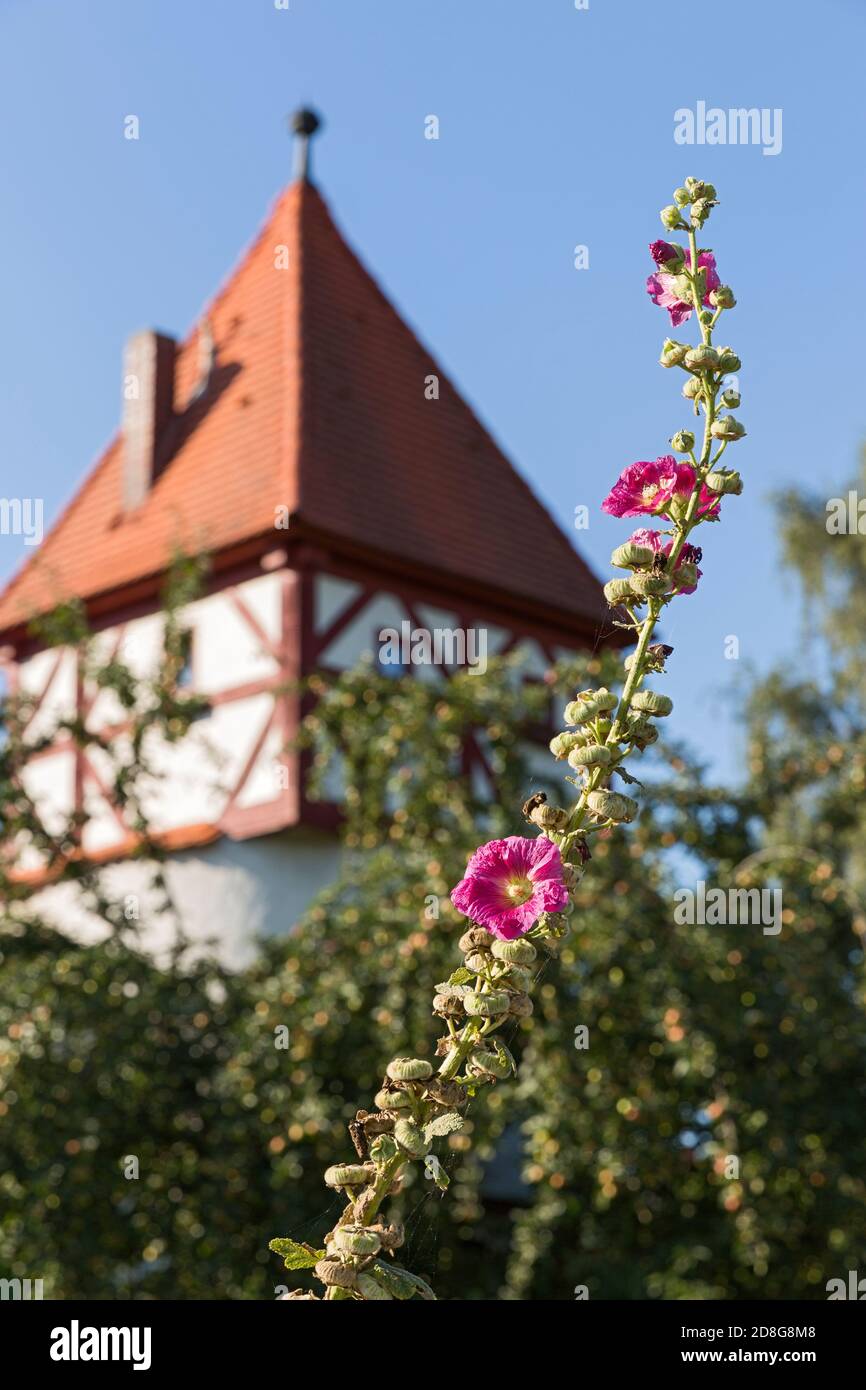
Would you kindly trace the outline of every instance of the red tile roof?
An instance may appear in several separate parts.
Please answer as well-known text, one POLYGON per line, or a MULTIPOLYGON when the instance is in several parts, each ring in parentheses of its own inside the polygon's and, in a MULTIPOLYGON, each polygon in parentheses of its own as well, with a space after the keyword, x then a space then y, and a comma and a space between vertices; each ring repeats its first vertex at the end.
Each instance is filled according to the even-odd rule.
POLYGON ((121 437, 115 438, 42 544, 0 596, 0 634, 71 594, 92 598, 156 574, 178 547, 218 552, 258 537, 278 542, 287 532, 274 531, 275 508, 286 505, 298 526, 334 543, 374 552, 542 606, 572 626, 605 623, 606 613, 598 581, 347 245, 314 186, 300 181, 284 191, 259 237, 207 311, 217 349, 217 365, 209 393, 191 402, 198 374, 198 329, 179 347, 170 455, 141 507, 125 516, 121 508, 121 437), (425 378, 435 374, 440 380, 440 399, 425 399, 425 378))

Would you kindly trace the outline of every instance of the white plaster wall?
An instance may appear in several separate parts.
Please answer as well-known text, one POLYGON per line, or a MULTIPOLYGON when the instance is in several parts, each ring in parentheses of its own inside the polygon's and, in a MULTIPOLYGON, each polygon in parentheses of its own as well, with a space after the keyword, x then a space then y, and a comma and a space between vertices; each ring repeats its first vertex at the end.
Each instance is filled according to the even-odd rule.
MULTIPOLYGON (((317 893, 338 876, 341 852, 335 836, 306 830, 290 830, 239 843, 223 838, 204 848, 173 853, 166 867, 167 881, 193 955, 213 954, 234 970, 251 962, 262 938, 288 934, 317 893)), ((122 903, 140 927, 140 946, 157 959, 163 959, 175 940, 174 917, 154 911, 153 864, 121 861, 102 870, 104 889, 113 901, 122 903)), ((108 931, 102 922, 85 911, 76 886, 65 883, 42 890, 29 901, 30 912, 78 941, 90 942, 104 938, 108 931)))

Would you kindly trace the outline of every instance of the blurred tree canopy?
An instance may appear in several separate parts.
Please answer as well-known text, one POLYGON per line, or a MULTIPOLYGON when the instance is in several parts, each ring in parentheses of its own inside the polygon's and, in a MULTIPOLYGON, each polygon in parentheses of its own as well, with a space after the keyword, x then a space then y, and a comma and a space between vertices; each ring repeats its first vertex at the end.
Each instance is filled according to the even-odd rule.
MULTIPOLYGON (((863 973, 866 734, 864 538, 827 534, 823 501, 797 495, 782 499, 784 553, 811 598, 814 660, 799 659, 754 687, 744 711, 750 763, 737 790, 707 786, 702 768, 675 746, 645 756, 647 778, 638 825, 613 837, 597 837, 569 939, 534 991, 536 1009, 509 1040, 520 1061, 519 1076, 472 1101, 465 1131, 449 1137, 451 1187, 446 1197, 420 1178, 399 1198, 409 1240, 405 1259, 446 1298, 569 1299, 583 1286, 592 1298, 826 1298, 825 1282, 866 1264, 866 1028, 863 973), (723 887, 781 887, 782 928, 677 924, 673 892, 701 881, 723 887)), ((336 759, 344 781, 346 862, 341 878, 249 969, 236 975, 179 951, 162 970, 143 957, 106 905, 110 934, 102 945, 80 947, 33 922, 14 892, 4 908, 0 952, 0 1275, 45 1279, 49 1297, 263 1298, 290 1281, 266 1245, 276 1233, 317 1242, 339 1208, 321 1182, 325 1165, 350 1154, 344 1126, 370 1098, 389 1055, 431 1048, 431 986, 453 968, 461 925, 446 896, 480 840, 521 831, 519 803, 540 785, 524 737, 542 721, 550 699, 616 674, 589 654, 542 687, 501 666, 441 683, 389 679, 366 667, 317 685, 318 702, 304 732, 322 775, 336 759), (496 803, 482 801, 460 754, 469 731, 480 729, 500 786, 496 803)), ((548 771, 559 799, 570 791, 551 757, 548 771)), ((7 751, 3 800, 15 799, 7 751)), ((160 715, 184 720, 169 698, 160 715)))

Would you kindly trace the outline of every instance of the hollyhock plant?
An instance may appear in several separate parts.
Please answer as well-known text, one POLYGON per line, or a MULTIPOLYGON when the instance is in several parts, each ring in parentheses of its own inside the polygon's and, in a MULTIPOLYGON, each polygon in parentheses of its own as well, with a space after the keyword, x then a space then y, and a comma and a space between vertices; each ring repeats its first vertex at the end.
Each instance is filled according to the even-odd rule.
MULTIPOLYGON (((627 466, 603 503, 603 510, 613 517, 664 515, 668 530, 638 529, 611 554, 620 575, 603 586, 614 624, 634 639, 634 650, 626 657, 621 693, 602 688, 578 691, 564 709, 565 728, 550 741, 551 753, 571 769, 569 806, 550 805, 542 792, 531 796, 523 808, 524 820, 539 833, 533 838, 515 835, 483 845, 474 852, 450 900, 468 922, 459 943, 463 963, 434 987, 433 1014, 446 1025, 435 1050, 436 1063, 417 1057, 395 1057, 388 1064, 372 1111, 360 1109, 348 1130, 356 1153, 342 1156, 325 1172, 325 1185, 345 1198, 343 1209, 319 1249, 287 1239, 270 1242, 290 1270, 313 1268, 328 1300, 374 1301, 436 1297, 426 1282, 394 1262, 405 1235, 402 1226, 379 1215, 388 1194, 399 1191, 409 1165, 424 1161, 425 1175, 444 1190, 449 1180, 432 1149, 436 1140, 463 1128, 463 1109, 471 1096, 512 1076, 516 1065, 499 1031, 507 1024, 512 1032, 532 1011, 530 992, 539 949, 555 957, 575 904, 580 881, 591 865, 590 837, 630 823, 639 812, 638 802, 619 788, 640 785, 625 765, 658 739, 658 721, 672 713, 671 697, 647 684, 648 677, 662 675, 673 649, 652 639, 666 606, 696 589, 702 552, 691 540, 696 527, 719 519, 721 498, 743 491, 739 473, 719 465, 723 454, 745 436, 745 429, 728 411, 739 404, 739 391, 724 388, 724 376, 742 365, 733 348, 712 345, 718 318, 737 303, 730 287, 719 287, 713 256, 698 248, 696 238, 717 202, 713 185, 689 177, 660 216, 665 230, 687 232, 689 252, 662 240, 650 247, 659 271, 649 281, 650 294, 681 324, 694 312, 700 340, 692 346, 665 340, 660 361, 664 367, 685 372, 684 394, 703 419, 703 441, 683 427, 671 437, 672 447, 689 461, 667 455, 627 466)), ((315 1300, 318 1295, 297 1290, 282 1297, 315 1300)))
MULTIPOLYGON (((687 254, 683 248, 663 241, 655 241, 649 248, 658 269, 648 277, 646 284, 647 291, 655 304, 668 310, 672 326, 678 327, 689 320, 694 306, 683 295, 688 295, 688 283, 682 273, 686 265, 687 254)), ((698 268, 704 271, 704 285, 703 306, 710 306, 710 294, 720 287, 721 282, 717 272, 715 258, 712 252, 704 251, 697 256, 698 268)))
POLYGON ((558 913, 568 905, 568 893, 563 881, 563 866, 559 848, 543 836, 532 839, 511 835, 507 839, 492 841, 476 850, 469 861, 465 876, 451 893, 452 904, 463 914, 502 940, 511 940, 528 932, 543 913, 558 913))

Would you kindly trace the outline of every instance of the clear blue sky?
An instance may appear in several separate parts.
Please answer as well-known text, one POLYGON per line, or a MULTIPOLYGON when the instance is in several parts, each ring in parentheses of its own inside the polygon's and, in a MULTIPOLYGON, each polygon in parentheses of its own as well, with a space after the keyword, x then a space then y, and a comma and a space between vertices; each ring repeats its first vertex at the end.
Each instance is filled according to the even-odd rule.
MULTIPOLYGON (((316 149, 317 179, 349 238, 561 521, 570 528, 576 504, 590 505, 593 523, 576 538, 600 572, 629 525, 599 515, 600 500, 623 465, 664 452, 671 433, 688 423, 677 376, 655 365, 667 318, 644 294, 648 242, 662 234, 656 212, 688 173, 715 182, 722 199, 706 235, 739 299, 729 334, 744 359, 742 417, 750 438, 730 451, 748 481, 744 498, 727 502, 725 526, 706 529, 704 577, 699 595, 680 601, 666 635, 677 647, 670 684, 682 732, 701 742, 709 719, 719 770, 735 773, 739 751, 727 711, 748 663, 763 670, 801 635, 792 586, 779 580, 767 494, 792 479, 834 496, 853 469, 866 426, 860 295, 866 202, 863 173, 864 9, 859 0, 747 0, 666 11, 640 0, 595 0, 582 12, 569 0, 291 0, 287 11, 266 0, 149 0, 147 4, 0 0, 3 319, 0 402, 5 495, 42 495, 53 518, 118 424, 121 347, 130 330, 151 325, 184 333, 250 240, 291 169, 284 115, 302 101, 316 104, 328 122, 316 149), (674 110, 706 105, 783 109, 783 151, 769 158, 756 146, 682 148, 674 143, 674 110), (723 659, 726 635, 740 637, 740 662, 723 659), (434 113, 441 122, 439 141, 424 139, 424 119, 434 113), (128 114, 140 118, 140 141, 122 138, 128 114), (572 266, 576 244, 589 246, 590 269, 572 266)), ((23 553, 20 539, 0 536, 0 575, 8 574, 23 553)))

